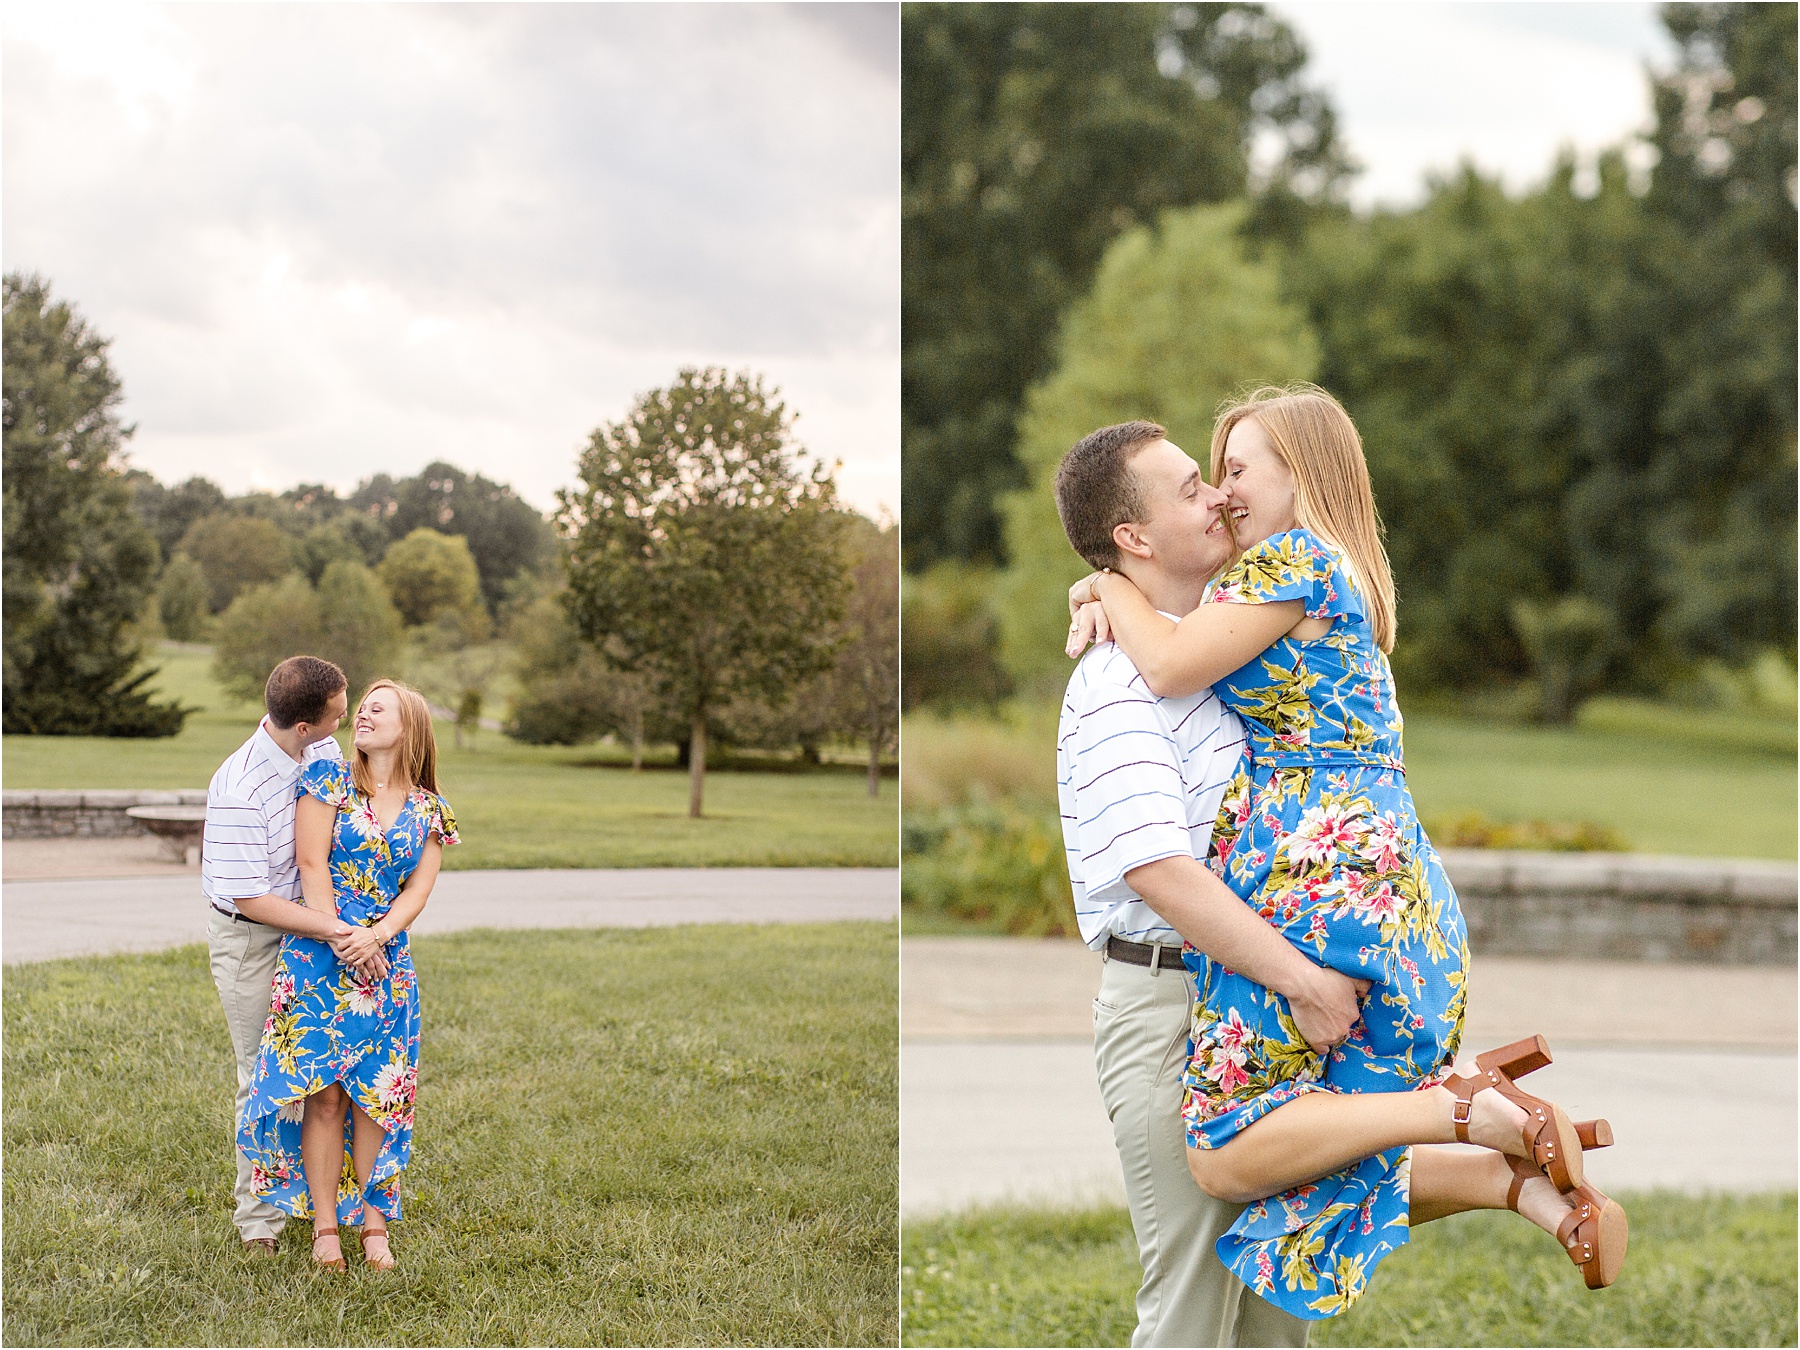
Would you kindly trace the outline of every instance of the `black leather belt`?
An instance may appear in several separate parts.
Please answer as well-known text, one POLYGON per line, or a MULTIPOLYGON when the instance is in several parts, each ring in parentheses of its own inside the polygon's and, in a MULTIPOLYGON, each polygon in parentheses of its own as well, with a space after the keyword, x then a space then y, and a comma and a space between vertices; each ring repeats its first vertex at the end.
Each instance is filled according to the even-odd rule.
POLYGON ((233 910, 229 910, 215 903, 209 902, 212 909, 234 921, 257 926, 263 926, 257 921, 249 918, 233 910))
POLYGON ((1162 969, 1183 969, 1181 957, 1182 949, 1179 945, 1143 944, 1130 941, 1114 935, 1109 937, 1105 949, 1106 958, 1149 968, 1153 974, 1159 974, 1162 969))

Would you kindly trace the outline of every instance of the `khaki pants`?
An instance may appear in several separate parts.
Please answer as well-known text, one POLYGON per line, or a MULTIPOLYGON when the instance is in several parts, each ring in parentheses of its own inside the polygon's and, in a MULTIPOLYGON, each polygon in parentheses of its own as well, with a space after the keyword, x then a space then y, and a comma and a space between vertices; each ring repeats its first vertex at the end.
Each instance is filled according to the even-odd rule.
POLYGON ((250 1094, 250 1080, 270 1006, 272 980, 276 968, 282 932, 263 925, 237 921, 211 909, 208 926, 210 968, 224 1010, 237 1061, 237 1089, 232 1128, 232 1144, 236 1165, 234 1222, 243 1240, 278 1237, 288 1217, 283 1211, 256 1197, 251 1188, 251 1165, 243 1153, 236 1148, 236 1129, 250 1094))
POLYGON ((1185 1131, 1180 1115, 1180 1080, 1187 1063, 1187 1039, 1193 992, 1192 980, 1180 966, 1152 975, 1148 968, 1108 959, 1094 1007, 1095 1057, 1102 1098, 1114 1129, 1142 1271, 1132 1346, 1238 1347, 1304 1347, 1310 1323, 1281 1311, 1251 1292, 1217 1259, 1214 1242, 1236 1218, 1242 1207, 1213 1199, 1200 1190, 1187 1168, 1185 1131))

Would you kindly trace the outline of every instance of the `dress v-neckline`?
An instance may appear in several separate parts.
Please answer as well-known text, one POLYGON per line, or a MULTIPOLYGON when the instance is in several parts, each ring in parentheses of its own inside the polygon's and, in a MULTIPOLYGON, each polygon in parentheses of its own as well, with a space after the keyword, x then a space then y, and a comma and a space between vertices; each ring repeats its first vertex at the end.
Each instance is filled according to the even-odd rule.
POLYGON ((385 842, 399 826, 413 800, 413 791, 409 791, 405 797, 392 825, 382 826, 373 795, 365 798, 372 816, 375 820, 382 837, 385 842))

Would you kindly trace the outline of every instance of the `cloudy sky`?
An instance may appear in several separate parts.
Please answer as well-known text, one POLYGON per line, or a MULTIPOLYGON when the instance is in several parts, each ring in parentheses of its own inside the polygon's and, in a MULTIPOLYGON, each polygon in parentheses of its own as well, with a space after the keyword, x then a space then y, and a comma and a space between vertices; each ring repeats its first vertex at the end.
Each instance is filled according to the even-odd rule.
POLYGON ((439 457, 506 482, 546 509, 592 427, 624 415, 635 392, 666 383, 685 363, 754 367, 784 391, 807 449, 841 464, 841 491, 866 512, 898 507, 898 17, 893 5, 97 4, 12 0, 4 18, 4 265, 42 273, 106 335, 126 388, 132 462, 168 482, 203 473, 233 492, 319 480, 344 488, 375 470, 404 475, 439 457))
POLYGON ((1560 146, 1572 146, 1581 162, 1653 124, 1645 66, 1671 66, 1674 52, 1652 4, 1625 0, 1595 3, 1534 0, 1510 3, 1418 3, 1359 0, 1278 0, 1270 7, 1290 22, 1308 45, 1310 77, 1330 92, 1347 146, 1365 167, 1351 187, 1357 205, 1414 205, 1424 193, 1427 172, 1451 172, 1465 156, 1517 191, 1545 179, 1560 146))

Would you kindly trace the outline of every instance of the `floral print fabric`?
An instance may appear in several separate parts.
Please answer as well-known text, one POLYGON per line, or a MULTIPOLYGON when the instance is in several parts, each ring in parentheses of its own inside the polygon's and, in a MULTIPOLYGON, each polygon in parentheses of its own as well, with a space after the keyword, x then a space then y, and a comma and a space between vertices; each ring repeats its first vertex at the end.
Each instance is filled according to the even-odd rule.
MULTIPOLYGON (((1225 604, 1302 600, 1307 616, 1331 620, 1328 632, 1313 640, 1283 638, 1216 686, 1214 692, 1246 721, 1251 753, 1226 793, 1214 834, 1211 865, 1260 914, 1317 963, 1373 983, 1349 1040, 1322 1057, 1311 1050, 1292 1021, 1285 998, 1187 948, 1197 988, 1182 1107, 1192 1148, 1217 1148, 1275 1108, 1308 1092, 1396 1092, 1433 1086, 1449 1074, 1463 1028, 1466 930, 1453 889, 1419 823, 1404 779, 1399 715, 1389 663, 1376 643, 1349 570, 1338 551, 1308 530, 1292 530, 1252 546, 1225 574, 1211 599, 1225 604)), ((1401 1147, 1249 1206, 1216 1245, 1220 1258, 1260 1295, 1298 1317, 1317 1319, 1341 1313, 1359 1297, 1376 1262, 1407 1241, 1410 1151, 1401 1147)))
MULTIPOLYGON (((402 932, 386 947, 390 971, 384 980, 369 980, 339 962, 328 943, 294 934, 284 935, 272 988, 271 1006, 252 1076, 251 1094, 238 1128, 239 1147, 251 1161, 255 1193, 299 1219, 313 1216, 301 1159, 301 1125, 305 1098, 336 1081, 385 1133, 366 1193, 360 1194, 350 1152, 354 1113, 346 1112, 343 1161, 337 1194, 337 1223, 360 1223, 365 1199, 390 1220, 401 1218, 398 1177, 409 1161, 419 1052, 420 1004, 407 933, 402 932)), ((337 807, 329 861, 339 919, 367 927, 378 922, 397 899, 432 834, 447 845, 458 842, 454 815, 443 799, 424 789, 413 790, 391 829, 383 831, 370 800, 354 789, 348 763, 324 759, 304 768, 296 790, 337 807)))

